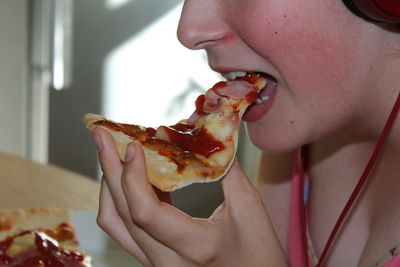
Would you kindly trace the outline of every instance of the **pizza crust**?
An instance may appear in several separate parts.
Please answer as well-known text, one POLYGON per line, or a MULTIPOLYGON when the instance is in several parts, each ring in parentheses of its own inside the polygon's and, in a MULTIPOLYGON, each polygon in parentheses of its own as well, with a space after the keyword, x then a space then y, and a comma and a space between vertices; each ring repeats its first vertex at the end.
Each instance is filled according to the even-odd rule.
MULTIPOLYGON (((126 149, 128 144, 133 141, 130 137, 118 131, 112 131, 106 128, 107 127, 101 127, 107 130, 113 137, 115 141, 115 143, 116 149, 120 159, 123 161, 125 159, 126 153, 126 149)), ((99 115, 97 114, 89 113, 84 116, 84 122, 86 126, 89 130, 92 130, 97 127, 95 124, 96 121, 107 120, 104 116, 99 115)))
MULTIPOLYGON (((147 171, 149 182, 158 188, 163 191, 170 192, 176 190, 193 183, 202 183, 216 181, 225 175, 233 162, 236 151, 238 141, 238 127, 231 125, 228 131, 224 135, 230 135, 230 140, 224 140, 225 149, 212 155, 208 159, 199 155, 195 155, 206 165, 196 164, 192 164, 182 172, 178 172, 178 166, 167 157, 161 155, 156 151, 142 145, 145 154, 147 171), (231 129, 237 129, 232 132, 231 129)), ((84 120, 85 124, 89 130, 99 127, 106 129, 114 138, 116 148, 119 158, 124 161, 126 153, 126 149, 128 144, 135 141, 121 131, 113 131, 106 127, 95 125, 96 121, 106 120, 111 121, 100 115, 90 113, 85 115, 84 120)), ((210 127, 210 132, 217 135, 216 131, 210 127)), ((227 136, 222 136, 220 131, 219 138, 227 136)))

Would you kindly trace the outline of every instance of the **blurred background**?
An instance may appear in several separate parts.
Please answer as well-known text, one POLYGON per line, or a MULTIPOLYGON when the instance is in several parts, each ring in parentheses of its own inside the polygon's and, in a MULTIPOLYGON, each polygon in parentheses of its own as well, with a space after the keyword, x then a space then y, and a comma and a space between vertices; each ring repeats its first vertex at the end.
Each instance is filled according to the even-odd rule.
MULTIPOLYGON (((89 134, 82 123, 84 113, 99 113, 118 121, 148 126, 169 125, 187 117, 193 112, 195 98, 221 78, 208 68, 204 51, 189 51, 180 44, 176 37, 176 29, 182 4, 180 0, 86 0, 82 1, 64 0, 0 0, 0 151, 42 163, 55 165, 97 180, 100 176, 96 149, 89 134)), ((207 217, 223 200, 219 183, 192 185, 173 194, 175 205, 194 216, 207 217)), ((238 156, 250 179, 254 177, 259 152, 248 142, 246 132, 242 130, 238 156)))

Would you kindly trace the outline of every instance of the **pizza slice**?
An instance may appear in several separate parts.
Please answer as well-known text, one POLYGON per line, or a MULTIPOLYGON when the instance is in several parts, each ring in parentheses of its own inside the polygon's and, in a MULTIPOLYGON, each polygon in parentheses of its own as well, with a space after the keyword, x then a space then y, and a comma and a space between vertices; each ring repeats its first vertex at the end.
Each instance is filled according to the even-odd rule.
POLYGON ((120 159, 124 160, 127 145, 133 141, 139 142, 143 147, 146 159, 149 182, 163 191, 173 191, 196 182, 209 182, 218 180, 225 175, 233 162, 237 148, 240 120, 247 107, 257 100, 259 92, 265 87, 267 80, 259 74, 251 73, 244 73, 244 75, 231 80, 218 82, 204 94, 199 96, 195 102, 196 110, 190 118, 171 126, 161 126, 157 128, 153 128, 136 125, 115 122, 100 115, 92 114, 85 114, 84 121, 89 131, 97 127, 102 127, 109 131, 115 139, 117 149, 120 159))
POLYGON ((66 210, 49 208, 35 208, 31 209, 7 210, 0 211, 0 266, 23 267, 40 267, 59 266, 82 267, 88 267, 92 266, 90 257, 82 250, 79 247, 75 231, 71 223, 68 211, 66 210))

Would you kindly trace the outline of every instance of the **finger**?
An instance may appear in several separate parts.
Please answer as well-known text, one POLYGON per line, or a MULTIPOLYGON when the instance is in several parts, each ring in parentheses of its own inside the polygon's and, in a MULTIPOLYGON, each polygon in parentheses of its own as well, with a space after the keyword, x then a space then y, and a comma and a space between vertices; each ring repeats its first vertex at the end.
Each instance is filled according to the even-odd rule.
MULTIPOLYGON (((135 238, 136 243, 151 262, 158 259, 160 255, 164 255, 166 259, 168 255, 172 255, 171 251, 141 229, 133 222, 129 211, 127 202, 121 183, 121 176, 124 172, 124 167, 119 158, 116 151, 113 137, 108 132, 100 128, 98 128, 93 131, 95 138, 97 138, 96 142, 101 142, 101 149, 99 149, 99 157, 104 175, 105 184, 110 196, 110 199, 114 202, 113 206, 115 213, 112 215, 118 216, 123 223, 126 230, 127 228, 127 234, 126 238, 135 238)), ((116 229, 115 225, 109 225, 109 229, 116 229)), ((145 169, 145 164, 140 168, 145 169)), ((129 157, 128 152, 126 157, 129 157)))
POLYGON ((142 227, 146 232, 166 246, 176 251, 180 254, 186 256, 192 255, 194 250, 198 250, 200 246, 207 246, 198 253, 200 258, 202 253, 207 253, 218 247, 218 236, 217 227, 212 223, 206 220, 196 219, 192 218, 186 214, 170 205, 159 200, 151 185, 147 181, 146 169, 144 168, 145 162, 144 152, 140 145, 132 143, 128 146, 128 153, 129 157, 126 161, 122 183, 131 214, 136 223, 142 227))
POLYGON ((229 202, 234 201, 240 201, 242 197, 251 194, 258 193, 241 167, 237 159, 236 158, 231 168, 223 179, 221 179, 221 183, 224 195, 225 200, 229 202))
POLYGON ((116 175, 121 173, 122 169, 122 164, 117 153, 114 140, 111 134, 106 130, 102 128, 98 127, 92 131, 92 135, 95 142, 98 148, 99 156, 100 164, 101 162, 102 171, 106 173, 106 175, 108 171, 114 171, 108 174, 116 175))
POLYGON ((227 174, 221 181, 225 201, 224 203, 225 207, 229 210, 230 216, 232 216, 236 222, 240 222, 238 221, 244 222, 253 220, 258 213, 266 215, 265 207, 261 198, 258 192, 252 184, 240 166, 238 161, 236 160, 227 174))
MULTIPOLYGON (((259 211, 259 205, 263 205, 258 193, 242 169, 237 159, 235 159, 228 173, 221 179, 221 183, 225 201, 213 212, 209 219, 216 222, 222 222, 223 225, 227 215, 233 218, 235 222, 243 221, 246 216, 250 221, 257 217, 257 214, 253 213, 254 217, 250 215, 254 209, 259 211)), ((230 221, 229 217, 227 221, 230 221)))
POLYGON ((154 239, 132 222, 125 223, 116 210, 107 183, 103 180, 102 182, 100 204, 99 210, 98 223, 104 231, 108 234, 127 251, 136 257, 140 262, 146 266, 158 266, 166 261, 171 263, 177 260, 177 255, 172 251, 154 239), (136 240, 140 240, 140 245, 136 240))
POLYGON ((232 217, 229 224, 234 224, 237 229, 241 229, 245 234, 240 236, 244 244, 252 244, 256 247, 260 247, 268 245, 268 249, 264 251, 262 257, 271 259, 273 258, 282 260, 282 263, 276 266, 286 266, 284 253, 274 228, 263 203, 261 196, 249 180, 240 166, 238 161, 236 159, 230 170, 222 180, 222 187, 225 198, 224 206, 230 211, 227 214, 232 217))
POLYGON ((137 244, 131 236, 124 223, 120 217, 115 209, 113 200, 107 185, 103 179, 101 185, 99 207, 99 211, 97 221, 100 227, 107 233, 118 243, 126 250, 137 258, 140 262, 146 266, 147 266, 151 263, 141 248, 137 244))
POLYGON ((105 130, 101 128, 95 128, 93 131, 93 136, 96 141, 95 142, 101 147, 99 150, 99 159, 102 170, 104 174, 103 177, 108 185, 108 189, 113 199, 115 207, 120 216, 129 216, 129 212, 127 204, 121 186, 121 176, 123 169, 123 165, 116 151, 114 138, 105 130))

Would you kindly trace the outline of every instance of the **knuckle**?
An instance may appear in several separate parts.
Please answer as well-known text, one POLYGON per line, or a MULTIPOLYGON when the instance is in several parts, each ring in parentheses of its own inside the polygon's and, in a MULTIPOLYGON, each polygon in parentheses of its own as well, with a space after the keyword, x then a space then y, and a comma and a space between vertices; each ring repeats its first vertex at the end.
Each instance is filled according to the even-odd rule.
POLYGON ((115 204, 114 206, 115 212, 115 216, 118 216, 124 220, 128 219, 127 218, 126 214, 127 212, 126 207, 123 207, 120 205, 115 204))
POLYGON ((135 185, 133 183, 134 179, 132 179, 131 174, 126 171, 126 169, 125 168, 121 176, 121 185, 123 189, 128 189, 135 185))
POLYGON ((198 254, 192 260, 193 263, 200 266, 210 266, 215 262, 218 257, 216 252, 209 249, 203 247, 203 248, 200 249, 198 254))
POLYGON ((251 205, 249 204, 255 205, 253 204, 259 205, 263 202, 262 198, 258 191, 257 192, 254 188, 253 190, 249 190, 249 192, 247 192, 243 198, 244 203, 251 205))
POLYGON ((152 261, 154 262, 152 266, 151 264, 150 266, 155 267, 175 267, 180 266, 175 264, 177 263, 173 262, 169 262, 164 259, 153 259, 152 261))
POLYGON ((194 264, 201 266, 210 266, 214 264, 217 260, 219 257, 220 248, 221 248, 219 240, 215 240, 215 238, 212 239, 214 240, 211 240, 205 244, 199 247, 197 251, 199 252, 194 255, 192 259, 191 259, 194 264))
POLYGON ((263 204, 263 200, 261 196, 258 192, 256 192, 253 197, 254 199, 254 203, 258 205, 258 206, 262 206, 263 204))
POLYGON ((100 228, 106 231, 108 228, 110 223, 109 222, 108 216, 104 216, 102 213, 99 213, 96 220, 97 223, 100 228))
POLYGON ((139 225, 142 226, 149 226, 154 219, 155 216, 150 208, 146 208, 144 207, 141 209, 136 211, 132 214, 133 216, 134 221, 139 225))

